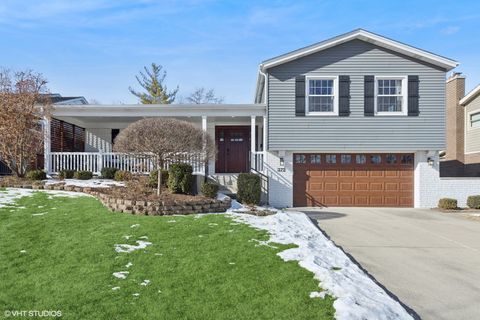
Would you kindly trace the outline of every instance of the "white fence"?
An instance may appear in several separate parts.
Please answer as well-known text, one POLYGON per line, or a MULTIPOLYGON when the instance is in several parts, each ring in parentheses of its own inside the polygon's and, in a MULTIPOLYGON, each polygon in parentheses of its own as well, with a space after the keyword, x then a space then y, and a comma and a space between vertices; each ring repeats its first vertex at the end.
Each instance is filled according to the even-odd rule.
MULTIPOLYGON (((57 174, 63 170, 71 170, 80 171, 78 170, 90 171, 95 174, 99 175, 102 169, 106 167, 112 167, 121 170, 129 171, 133 173, 140 173, 147 174, 155 169, 155 160, 153 156, 127 154, 110 152, 109 153, 89 152, 50 152, 48 168, 49 173, 57 174)), ((192 164, 194 174, 203 174, 205 168, 200 155, 190 154, 183 154, 176 157, 178 162, 192 164)), ((170 163, 165 163, 163 169, 168 169, 170 163)))

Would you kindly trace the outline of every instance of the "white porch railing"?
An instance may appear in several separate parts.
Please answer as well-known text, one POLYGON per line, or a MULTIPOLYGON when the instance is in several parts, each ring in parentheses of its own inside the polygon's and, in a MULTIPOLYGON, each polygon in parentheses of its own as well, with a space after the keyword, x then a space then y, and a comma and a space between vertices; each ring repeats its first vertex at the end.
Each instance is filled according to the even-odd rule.
POLYGON ((251 152, 251 169, 258 172, 262 173, 264 170, 264 158, 265 154, 264 151, 254 151, 256 152, 251 152))
MULTIPOLYGON (((81 170, 90 171, 98 175, 101 173, 102 168, 111 167, 135 173, 147 174, 155 169, 155 162, 153 158, 149 156, 109 152, 108 153, 94 152, 50 152, 49 173, 57 174, 63 170, 73 170, 77 171, 81 170)), ((190 154, 183 154, 177 157, 177 162, 187 163, 192 165, 194 174, 204 174, 204 163, 200 161, 201 159, 200 155, 190 154)), ((168 169, 170 163, 164 163, 164 169, 168 169)))

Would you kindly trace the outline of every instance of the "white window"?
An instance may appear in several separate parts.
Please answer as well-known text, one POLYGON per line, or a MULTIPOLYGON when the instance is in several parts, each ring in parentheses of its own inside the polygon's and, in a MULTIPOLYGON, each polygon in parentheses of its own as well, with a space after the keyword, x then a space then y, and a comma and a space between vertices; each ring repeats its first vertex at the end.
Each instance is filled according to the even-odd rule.
POLYGON ((471 114, 470 117, 470 127, 473 128, 480 128, 480 112, 476 112, 478 113, 471 114))
POLYGON ((407 77, 376 77, 375 88, 375 110, 377 115, 407 115, 407 105, 408 101, 407 90, 407 77))
POLYGON ((307 115, 338 115, 338 92, 337 77, 306 77, 306 105, 307 115))

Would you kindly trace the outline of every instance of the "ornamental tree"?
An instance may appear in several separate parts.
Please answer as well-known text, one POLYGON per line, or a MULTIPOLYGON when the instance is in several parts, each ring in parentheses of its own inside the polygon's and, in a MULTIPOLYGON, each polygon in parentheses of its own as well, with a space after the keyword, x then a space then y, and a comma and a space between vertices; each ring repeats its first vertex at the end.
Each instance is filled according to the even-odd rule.
MULTIPOLYGON (((185 154, 189 154, 195 156, 196 160, 203 164, 207 164, 209 160, 215 158, 215 146, 212 137, 200 128, 189 122, 174 119, 160 118, 146 118, 133 123, 119 133, 114 142, 114 151, 149 157, 154 161, 157 170, 161 170, 168 163, 178 163, 185 159, 185 154)), ((157 194, 161 194, 161 174, 158 174, 157 187, 157 194)))
POLYGON ((31 70, 19 71, 11 71, 3 68, 0 72, 0 158, 16 176, 21 177, 25 176, 27 170, 32 163, 36 160, 37 154, 42 152, 44 136, 42 128, 42 120, 50 117, 51 105, 46 95, 43 94, 47 92, 46 86, 47 82, 42 75, 31 70))

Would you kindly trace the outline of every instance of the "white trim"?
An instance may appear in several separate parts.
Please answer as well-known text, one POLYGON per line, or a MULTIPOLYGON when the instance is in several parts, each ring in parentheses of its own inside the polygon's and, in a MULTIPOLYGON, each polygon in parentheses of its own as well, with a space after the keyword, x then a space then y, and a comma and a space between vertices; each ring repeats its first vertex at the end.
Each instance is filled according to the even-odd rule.
POLYGON ((385 75, 387 76, 381 75, 383 76, 375 76, 374 85, 374 108, 376 116, 408 116, 408 76, 391 76, 385 75), (377 111, 377 107, 378 85, 378 80, 402 80, 402 110, 403 111, 399 112, 377 111))
POLYGON ((305 116, 338 116, 339 112, 339 93, 338 76, 305 76, 305 116), (309 80, 314 80, 316 79, 333 80, 333 112, 326 112, 318 111, 310 112, 309 107, 309 80))
POLYGON ((63 117, 67 116, 74 117, 106 117, 110 118, 121 117, 194 117, 198 116, 221 117, 243 116, 248 117, 252 115, 261 116, 266 114, 266 104, 204 104, 198 105, 186 104, 164 105, 160 104, 144 105, 134 104, 132 105, 55 105, 52 112, 52 116, 56 116, 63 117))
POLYGON ((473 110, 465 114, 464 131, 464 153, 465 155, 470 154, 475 154, 480 153, 480 150, 467 152, 467 132, 475 131, 480 130, 480 127, 476 128, 471 127, 471 125, 470 116, 473 114, 480 113, 480 110, 476 109, 478 110, 473 110))
POLYGON ((464 106, 465 105, 469 103, 472 100, 479 94, 480 94, 480 85, 478 85, 472 90, 464 97, 459 101, 459 104, 464 106))
POLYGON ((297 50, 275 58, 268 60, 261 64, 261 69, 267 69, 302 57, 333 47, 352 40, 357 39, 374 44, 429 63, 443 68, 447 70, 450 70, 458 66, 458 62, 402 43, 361 29, 353 31, 313 45, 302 49, 297 50))

